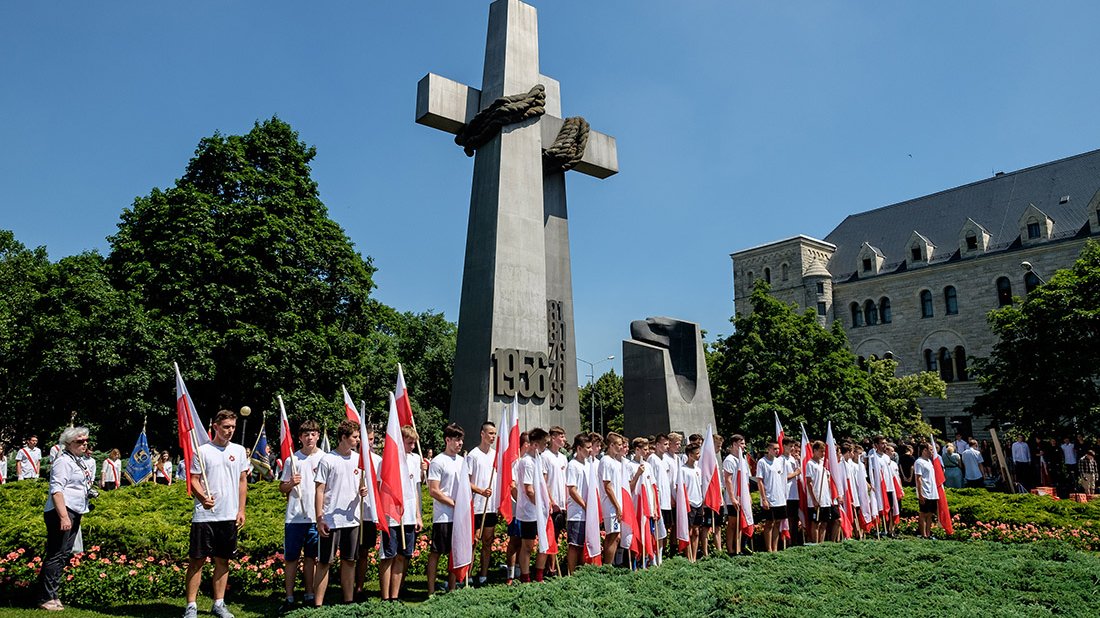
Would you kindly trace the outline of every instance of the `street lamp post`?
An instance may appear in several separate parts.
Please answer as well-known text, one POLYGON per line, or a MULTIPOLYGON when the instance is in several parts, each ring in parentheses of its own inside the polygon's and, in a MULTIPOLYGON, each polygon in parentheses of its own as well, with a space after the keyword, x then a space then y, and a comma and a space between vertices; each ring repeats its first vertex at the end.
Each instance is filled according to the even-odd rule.
POLYGON ((614 355, 610 355, 604 359, 594 363, 577 357, 578 361, 589 365, 590 369, 590 373, 586 375, 590 378, 589 386, 591 387, 590 398, 591 409, 590 414, 590 430, 595 432, 595 404, 594 375, 594 367, 605 362, 609 362, 615 358, 614 355))
POLYGON ((242 425, 242 431, 240 437, 240 442, 243 447, 245 444, 245 437, 247 429, 247 418, 251 413, 251 408, 248 406, 241 406, 239 413, 243 420, 242 425))
POLYGON ((1026 272, 1030 273, 1035 276, 1042 285, 1046 285, 1047 281, 1035 272, 1032 264, 1028 261, 1022 261, 1020 265, 1026 272))

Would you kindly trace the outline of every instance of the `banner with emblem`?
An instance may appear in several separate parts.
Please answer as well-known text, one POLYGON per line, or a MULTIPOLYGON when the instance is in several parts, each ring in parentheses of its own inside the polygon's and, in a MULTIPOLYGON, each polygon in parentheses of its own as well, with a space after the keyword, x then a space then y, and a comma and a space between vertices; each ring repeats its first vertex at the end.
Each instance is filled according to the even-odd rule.
POLYGON ((153 467, 150 455, 148 442, 144 426, 143 429, 138 437, 123 474, 128 479, 131 484, 139 484, 146 481, 153 476, 153 467))

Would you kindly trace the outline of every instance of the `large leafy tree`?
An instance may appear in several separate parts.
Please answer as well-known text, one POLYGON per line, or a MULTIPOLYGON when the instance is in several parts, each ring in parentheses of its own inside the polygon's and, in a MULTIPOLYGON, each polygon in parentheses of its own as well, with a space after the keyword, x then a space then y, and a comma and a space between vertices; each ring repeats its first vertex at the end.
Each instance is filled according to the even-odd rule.
POLYGON ((45 249, 41 247, 31 250, 16 240, 12 232, 0 229, 0 442, 11 444, 20 442, 34 426, 29 412, 33 405, 33 396, 29 386, 34 371, 29 358, 34 339, 33 316, 50 265, 45 249))
POLYGON ((623 432, 624 426, 624 407, 623 378, 616 374, 613 368, 599 377, 594 383, 586 384, 579 389, 579 405, 581 421, 581 427, 586 430, 591 430, 591 418, 594 405, 596 424, 596 429, 605 433, 609 431, 623 432))
MULTIPOLYGON (((831 421, 837 436, 862 436, 878 432, 897 435, 919 427, 920 411, 915 398, 935 393, 913 386, 914 378, 894 378, 892 366, 869 371, 859 367, 838 321, 828 329, 822 327, 813 311, 797 312, 794 307, 773 297, 767 284, 759 280, 750 298, 753 311, 734 319, 735 333, 714 343, 708 352, 708 366, 719 432, 739 432, 756 439, 774 435, 774 414, 779 414, 789 434, 803 422, 811 435, 824 436, 827 421, 831 421)), ((917 386, 928 378, 918 378, 917 386)))
POLYGON ((1087 428, 1100 426, 1100 244, 1090 239, 1072 267, 1055 272, 1048 282, 1029 293, 1025 301, 989 313, 990 327, 999 338, 989 357, 976 360, 976 371, 983 390, 969 410, 975 413, 1014 423, 1020 429, 1050 435, 1070 427, 1087 428))

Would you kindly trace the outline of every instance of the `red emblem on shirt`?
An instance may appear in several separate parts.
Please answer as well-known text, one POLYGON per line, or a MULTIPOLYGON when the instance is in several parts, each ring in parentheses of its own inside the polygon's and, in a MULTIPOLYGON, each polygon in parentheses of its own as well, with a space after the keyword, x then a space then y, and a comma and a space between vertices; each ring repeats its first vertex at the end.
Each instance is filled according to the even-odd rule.
POLYGON ((360 473, 360 469, 359 468, 355 468, 357 469, 354 469, 354 474, 357 475, 360 473))
POLYGON ((234 462, 235 460, 235 456, 231 455, 229 457, 229 461, 234 462))

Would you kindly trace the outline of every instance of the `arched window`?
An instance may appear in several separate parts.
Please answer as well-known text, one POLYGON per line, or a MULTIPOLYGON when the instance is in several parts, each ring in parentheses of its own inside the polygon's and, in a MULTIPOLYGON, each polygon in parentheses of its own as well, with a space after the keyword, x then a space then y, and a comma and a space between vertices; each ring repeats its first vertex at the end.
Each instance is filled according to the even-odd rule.
POLYGON ((887 297, 881 297, 879 304, 879 312, 880 322, 884 324, 888 324, 892 322, 892 315, 890 299, 887 297))
POLYGON ((871 300, 866 300, 863 309, 865 323, 869 326, 876 325, 878 322, 878 316, 877 309, 874 302, 871 300))
POLYGON ((765 267, 767 268, 764 269, 764 274, 765 282, 769 284, 771 284, 771 275, 770 268, 765 267))
POLYGON ((926 371, 933 372, 937 370, 937 363, 935 355, 931 349, 925 349, 923 353, 926 366, 926 371))
POLYGON ((789 275, 789 265, 785 263, 781 265, 781 281, 788 281, 789 275))
POLYGON ((860 307, 858 303, 852 302, 850 306, 851 315, 852 323, 852 327, 859 327, 863 325, 863 315, 860 307))
POLYGON ((1032 272, 1028 271, 1025 275, 1024 279, 1025 289, 1026 294, 1029 294, 1036 288, 1041 284, 1039 277, 1032 272))
POLYGON ((1012 292, 1010 280, 1006 277, 999 277, 996 282, 998 301, 1000 307, 1003 307, 1012 304, 1012 292))
POLYGON ((884 359, 889 360, 893 360, 894 356, 892 352, 890 351, 886 351, 883 356, 884 359))
POLYGON ((944 287, 945 311, 947 315, 954 315, 958 314, 958 305, 956 288, 953 286, 944 287))
POLYGON ((950 351, 945 347, 941 347, 939 351, 938 358, 940 373, 941 378, 946 382, 950 382, 954 381, 954 371, 952 355, 950 351))
POLYGON ((934 316, 932 296, 931 292, 927 290, 922 290, 920 294, 921 312, 922 318, 929 318, 934 316))
POLYGON ((857 365, 861 371, 867 371, 867 362, 865 356, 859 356, 857 359, 857 365))
POLYGON ((966 363, 966 358, 965 349, 961 346, 956 346, 954 350, 954 354, 955 370, 956 376, 959 381, 967 381, 968 377, 966 363))

